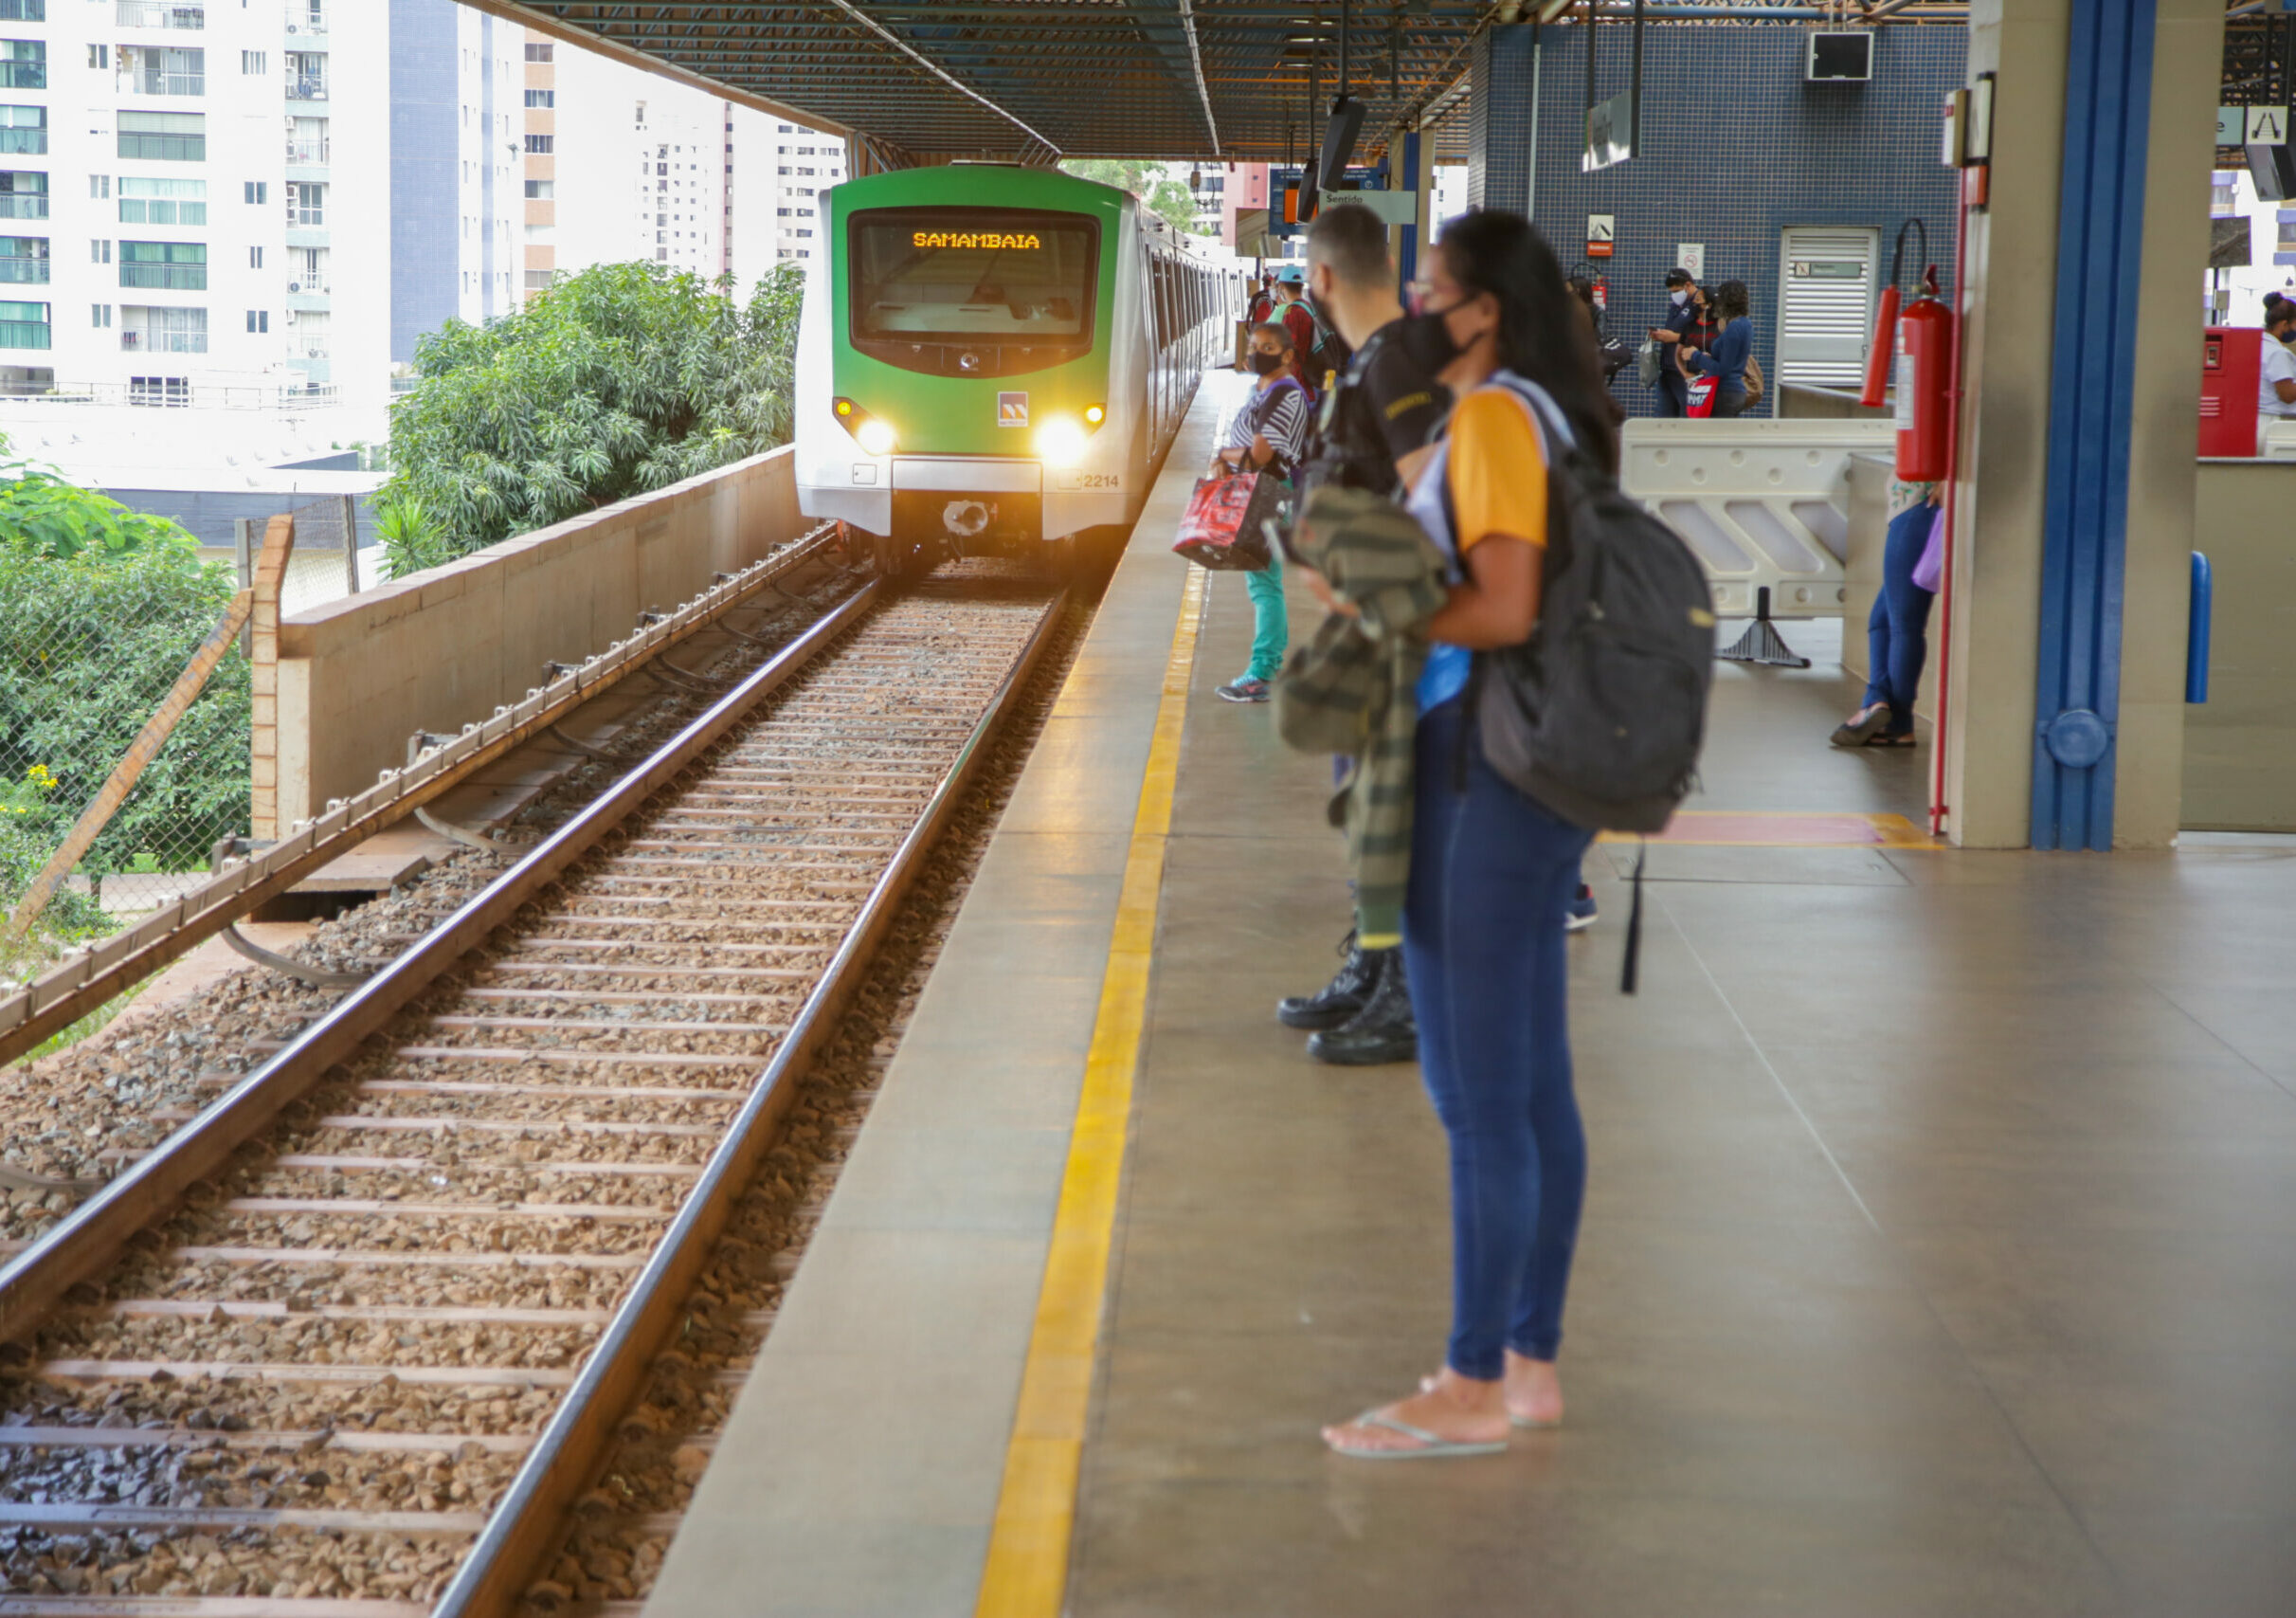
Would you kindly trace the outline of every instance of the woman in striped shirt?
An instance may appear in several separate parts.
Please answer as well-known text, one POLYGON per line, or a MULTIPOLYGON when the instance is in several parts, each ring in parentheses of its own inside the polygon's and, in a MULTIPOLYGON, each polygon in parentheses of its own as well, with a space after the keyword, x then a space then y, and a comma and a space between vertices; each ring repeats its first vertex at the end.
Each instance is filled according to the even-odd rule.
MULTIPOLYGON (((1306 455, 1311 412, 1308 391, 1297 379, 1293 339, 1283 324, 1272 322, 1254 327, 1246 364, 1259 377, 1255 391, 1230 421, 1222 445, 1208 471, 1213 477, 1252 470, 1290 481, 1306 455)), ((1281 667, 1289 638, 1279 556, 1272 554, 1267 568, 1243 575, 1256 620, 1251 664, 1245 674, 1217 690, 1221 699, 1237 702, 1264 702, 1270 699, 1270 682, 1281 667)))

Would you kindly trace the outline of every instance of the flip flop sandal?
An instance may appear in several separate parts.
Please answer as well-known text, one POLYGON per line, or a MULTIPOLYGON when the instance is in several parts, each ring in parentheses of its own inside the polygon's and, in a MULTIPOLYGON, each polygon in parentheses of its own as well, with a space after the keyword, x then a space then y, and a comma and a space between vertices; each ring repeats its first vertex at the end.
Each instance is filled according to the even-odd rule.
MULTIPOLYGON (((1515 1428, 1528 1430, 1544 1430, 1557 1428, 1562 1425, 1561 1418, 1543 1420, 1535 1420, 1515 1415, 1510 1411, 1509 1417, 1511 1426, 1515 1428)), ((1421 1392, 1434 1392, 1437 1380, 1433 1376, 1423 1376, 1419 1383, 1421 1392)))
POLYGON ((1501 1453, 1509 1447, 1505 1441, 1469 1443, 1445 1440, 1432 1432, 1407 1424, 1374 1409, 1362 1413, 1349 1426, 1379 1427, 1416 1440, 1421 1447, 1405 1449, 1358 1447, 1337 1443, 1329 1444, 1333 1452, 1347 1458, 1382 1461, 1396 1460, 1455 1458, 1501 1453))

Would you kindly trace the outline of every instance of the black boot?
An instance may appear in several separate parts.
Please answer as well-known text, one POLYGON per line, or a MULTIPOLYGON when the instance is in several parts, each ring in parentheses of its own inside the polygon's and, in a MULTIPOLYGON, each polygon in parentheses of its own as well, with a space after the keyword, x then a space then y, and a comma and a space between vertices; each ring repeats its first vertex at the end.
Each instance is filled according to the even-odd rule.
POLYGON ((1358 945, 1352 929, 1344 942, 1345 963, 1329 983, 1314 994, 1280 999, 1275 1015, 1283 1026, 1305 1030, 1336 1029, 1357 1015, 1370 997, 1380 978, 1380 960, 1391 951, 1365 952, 1358 945))
POLYGON ((1341 1065, 1372 1065, 1413 1061, 1417 1052, 1416 1024, 1410 1001, 1406 972, 1401 949, 1378 951, 1382 968, 1373 991, 1357 1015, 1341 1027, 1312 1035, 1306 1045, 1310 1055, 1320 1062, 1341 1065))

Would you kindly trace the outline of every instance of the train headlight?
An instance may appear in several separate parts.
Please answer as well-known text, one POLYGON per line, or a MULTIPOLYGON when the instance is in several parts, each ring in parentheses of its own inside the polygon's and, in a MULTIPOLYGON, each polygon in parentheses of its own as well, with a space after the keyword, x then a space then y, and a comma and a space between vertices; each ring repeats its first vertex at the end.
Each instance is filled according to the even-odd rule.
POLYGON ((1089 427, 1096 428, 1105 422, 1107 412, 1104 405, 1094 404, 1088 407, 1084 412, 1084 419, 1089 427))
POLYGON ((1036 446, 1040 457, 1045 464, 1058 468, 1073 465, 1084 453, 1088 435, 1079 424, 1068 417, 1056 417, 1047 421, 1037 432, 1036 446))
POLYGON ((832 402, 833 415, 858 443, 863 452, 874 457, 882 457, 893 453, 897 444, 897 436, 890 425, 876 417, 847 397, 838 396, 832 402))

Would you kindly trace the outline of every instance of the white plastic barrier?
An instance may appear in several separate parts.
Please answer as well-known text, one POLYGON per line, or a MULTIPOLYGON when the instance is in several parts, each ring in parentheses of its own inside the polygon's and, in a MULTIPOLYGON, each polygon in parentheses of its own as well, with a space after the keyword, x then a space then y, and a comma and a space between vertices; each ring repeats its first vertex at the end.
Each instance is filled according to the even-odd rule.
POLYGON ((1696 552, 1711 581, 1716 613, 1728 618, 1753 616, 1759 589, 1770 590, 1770 615, 1781 618, 1840 616, 1847 609, 1844 564, 1848 550, 1848 475, 1853 454, 1891 451, 1894 427, 1889 419, 1745 419, 1731 420, 1635 419, 1624 425, 1622 487, 1675 528, 1696 552))

